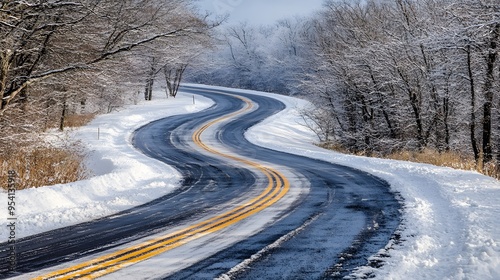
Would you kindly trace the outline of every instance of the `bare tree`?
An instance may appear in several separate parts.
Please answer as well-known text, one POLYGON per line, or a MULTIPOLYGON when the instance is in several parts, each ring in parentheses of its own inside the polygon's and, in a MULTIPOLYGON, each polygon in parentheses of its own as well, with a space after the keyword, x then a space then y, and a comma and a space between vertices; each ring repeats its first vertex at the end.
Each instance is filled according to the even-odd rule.
MULTIPOLYGON (((495 76, 498 76, 498 57, 500 38, 500 5, 495 1, 486 0, 488 1, 464 1, 450 5, 449 11, 456 24, 454 33, 458 36, 458 42, 457 46, 461 48, 467 57, 467 65, 470 88, 472 113, 471 114, 471 126, 470 128, 471 140, 476 160, 479 161, 479 155, 482 154, 482 160, 486 163, 493 159, 494 151, 493 139, 494 131, 494 103, 497 98, 494 88, 499 84, 495 76), (476 91, 481 91, 482 95, 480 99, 482 102, 482 118, 479 128, 480 128, 481 144, 479 145, 475 135, 476 131, 476 117, 475 112, 476 108, 476 91), (483 61, 481 64, 478 59, 482 57, 483 61)), ((496 155, 500 158, 500 152, 497 147, 496 155)))
POLYGON ((179 64, 171 67, 168 66, 170 65, 165 65, 163 68, 164 73, 166 81, 166 85, 167 95, 174 97, 176 97, 177 93, 179 89, 182 78, 185 71, 188 66, 188 64, 179 64))
POLYGON ((35 1, 28 3, 24 1, 16 1, 2 2, 2 19, 1 23, 2 47, 0 54, 2 69, 0 73, 0 95, 2 99, 1 112, 5 112, 13 100, 26 98, 24 89, 33 83, 57 74, 94 67, 103 61, 111 59, 125 52, 130 52, 166 39, 204 32, 206 25, 200 25, 201 21, 193 16, 187 17, 179 16, 179 12, 187 2, 182 0, 166 3, 159 1, 144 0, 136 1, 103 1, 82 0, 73 2, 59 1, 55 2, 35 1))
MULTIPOLYGON (((74 113, 76 107, 89 112, 106 111, 122 102, 129 97, 119 95, 124 92, 135 95, 147 72, 147 68, 143 62, 144 53, 154 55, 155 50, 162 48, 173 48, 182 44, 186 46, 188 41, 195 42, 199 36, 205 36, 213 26, 207 22, 205 18, 193 12, 191 1, 187 0, 157 1, 153 0, 127 0, 121 1, 103 0, 47 1, 30 0, 26 1, 0 1, 0 142, 1 146, 14 145, 22 139, 21 134, 35 133, 41 129, 54 126, 64 129, 66 116, 74 113), (53 119, 59 120, 56 125, 53 119)), ((168 52, 166 56, 176 57, 175 52, 168 52)))

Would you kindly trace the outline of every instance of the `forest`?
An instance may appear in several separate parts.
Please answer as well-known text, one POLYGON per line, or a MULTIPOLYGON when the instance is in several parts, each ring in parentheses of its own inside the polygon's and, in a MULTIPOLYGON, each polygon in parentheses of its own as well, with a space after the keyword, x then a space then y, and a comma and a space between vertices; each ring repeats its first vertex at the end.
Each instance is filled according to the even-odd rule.
POLYGON ((493 0, 395 0, 333 1, 326 1, 322 9, 310 18, 292 18, 284 19, 271 26, 251 26, 245 23, 228 27, 220 34, 218 53, 207 56, 206 67, 192 70, 189 77, 194 82, 245 88, 298 96, 313 101, 314 108, 303 112, 304 122, 315 131, 320 145, 351 153, 370 156, 392 157, 401 153, 428 154, 432 157, 454 155, 457 167, 476 169, 490 175, 498 176, 500 167, 500 134, 499 93, 500 71, 498 57, 500 38, 500 2, 493 0))

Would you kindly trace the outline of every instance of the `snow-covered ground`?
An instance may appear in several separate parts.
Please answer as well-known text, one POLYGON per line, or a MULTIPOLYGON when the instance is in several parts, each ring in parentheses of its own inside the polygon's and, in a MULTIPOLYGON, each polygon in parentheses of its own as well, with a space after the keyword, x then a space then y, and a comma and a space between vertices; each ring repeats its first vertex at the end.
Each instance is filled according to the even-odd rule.
MULTIPOLYGON (((301 124, 300 109, 311 105, 305 101, 284 96, 272 95, 287 104, 287 109, 249 130, 246 136, 255 144, 354 167, 374 174, 388 181, 395 192, 399 192, 404 200, 404 219, 400 231, 402 242, 388 245, 389 249, 383 252, 391 257, 382 259, 387 263, 379 269, 368 267, 359 268, 354 276, 374 271, 378 279, 497 279, 500 275, 500 198, 500 182, 477 173, 408 162, 349 156, 321 149, 313 144, 316 140, 315 135, 301 124)), ((18 209, 18 225, 16 238, 104 216, 151 200, 169 192, 178 185, 181 176, 174 169, 147 157, 134 150, 130 143, 131 134, 134 129, 152 120, 171 115, 196 111, 210 106, 211 101, 197 96, 196 105, 192 105, 192 96, 180 94, 178 98, 158 101, 128 107, 118 112, 100 116, 89 125, 74 132, 73 136, 79 139, 93 152, 89 158, 96 176, 87 180, 69 184, 18 191, 16 198, 18 209), (96 139, 99 127, 100 139, 96 139)), ((7 225, 7 211, 0 211, 0 227, 7 225)), ((7 240, 7 231, 0 231, 1 240, 7 240)), ((250 91, 243 92, 262 94, 250 91)))

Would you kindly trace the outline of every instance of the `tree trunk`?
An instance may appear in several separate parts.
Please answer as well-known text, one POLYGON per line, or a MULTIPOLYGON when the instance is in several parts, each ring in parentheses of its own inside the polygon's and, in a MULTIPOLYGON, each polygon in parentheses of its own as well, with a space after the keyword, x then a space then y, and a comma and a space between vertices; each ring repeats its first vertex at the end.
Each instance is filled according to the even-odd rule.
POLYGON ((64 131, 65 119, 67 111, 67 106, 66 97, 64 97, 61 116, 60 120, 59 129, 60 131, 64 131))
POLYGON ((445 135, 444 139, 445 143, 445 151, 449 151, 450 149, 450 131, 448 119, 449 119, 450 110, 449 101, 449 97, 447 93, 447 96, 443 98, 443 122, 445 130, 445 135))
POLYGON ((476 120, 475 109, 476 105, 475 104, 476 100, 475 93, 475 82, 473 74, 472 66, 471 61, 471 47, 472 46, 468 45, 466 50, 467 56, 467 63, 469 80, 470 90, 471 101, 470 102, 471 111, 470 118, 470 126, 469 124, 471 144, 473 151, 476 164, 478 164, 480 159, 480 153, 476 137, 476 120))
POLYGON ((172 96, 172 91, 173 91, 171 79, 172 71, 172 69, 168 69, 167 66, 164 66, 163 71, 164 69, 164 74, 166 82, 166 94, 167 98, 170 96, 172 96))
POLYGON ((486 77, 484 87, 484 91, 485 101, 483 107, 483 158, 484 164, 492 160, 493 156, 491 137, 492 135, 492 106, 494 94, 493 84, 495 79, 494 76, 495 65, 498 53, 497 52, 497 41, 499 37, 500 29, 500 23, 496 24, 492 31, 493 36, 490 40, 489 52, 486 57, 486 66, 487 70, 486 73, 486 77))
POLYGON ((171 96, 175 98, 178 92, 179 87, 182 80, 183 74, 186 69, 188 65, 189 64, 181 64, 175 68, 175 75, 174 72, 174 68, 169 68, 166 64, 163 68, 166 81, 166 91, 167 97, 171 96))
POLYGON ((7 86, 8 74, 10 67, 10 62, 12 54, 13 53, 9 50, 5 50, 7 51, 0 53, 0 110, 3 110, 7 104, 7 103, 4 98, 6 97, 7 90, 7 86))
POLYGON ((154 80, 147 80, 146 82, 145 91, 144 96, 145 94, 145 100, 147 101, 151 101, 152 99, 152 87, 153 89, 154 80))
POLYGON ((145 91, 144 96, 145 94, 145 100, 147 101, 151 101, 152 99, 152 92, 155 78, 156 74, 156 59, 153 57, 151 60, 151 67, 146 80, 145 91))
POLYGON ((424 135, 423 126, 421 117, 420 108, 418 104, 418 100, 417 95, 411 92, 408 92, 413 113, 414 113, 414 118, 417 129, 417 139, 419 143, 419 149, 423 149, 426 145, 426 143, 424 135))

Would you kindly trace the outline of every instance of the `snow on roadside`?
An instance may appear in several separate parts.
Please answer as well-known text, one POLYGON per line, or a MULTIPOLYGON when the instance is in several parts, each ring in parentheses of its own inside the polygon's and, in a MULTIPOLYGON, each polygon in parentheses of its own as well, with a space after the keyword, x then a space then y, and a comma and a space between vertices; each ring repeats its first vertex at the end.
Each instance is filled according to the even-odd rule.
MULTIPOLYGON (((154 100, 123 108, 116 112, 99 116, 88 125, 71 132, 71 137, 81 141, 89 151, 88 166, 95 176, 86 180, 73 183, 17 191, 15 200, 17 208, 16 238, 20 238, 30 235, 99 218, 145 203, 168 193, 179 186, 181 175, 172 167, 147 157, 132 147, 130 139, 133 131, 148 122, 168 116, 193 112, 207 108, 213 104, 212 100, 197 96, 195 106, 191 95, 180 94, 175 98, 154 100)), ((7 222, 7 210, 0 212, 0 227, 6 228, 7 222)), ((0 233, 0 242, 5 242, 8 238, 7 231, 3 229, 0 233)), ((6 193, 2 192, 2 201, 7 202, 6 193)), ((57 132, 50 138, 58 138, 57 132)))

